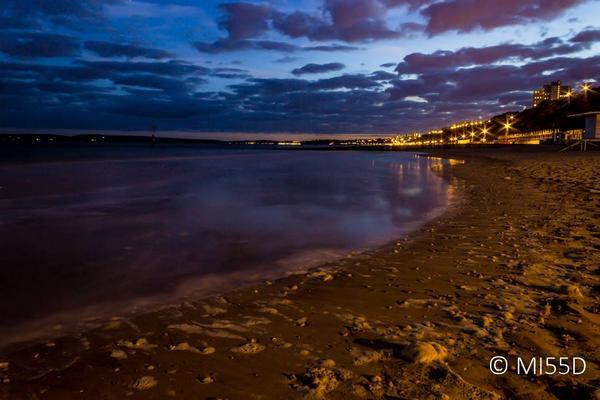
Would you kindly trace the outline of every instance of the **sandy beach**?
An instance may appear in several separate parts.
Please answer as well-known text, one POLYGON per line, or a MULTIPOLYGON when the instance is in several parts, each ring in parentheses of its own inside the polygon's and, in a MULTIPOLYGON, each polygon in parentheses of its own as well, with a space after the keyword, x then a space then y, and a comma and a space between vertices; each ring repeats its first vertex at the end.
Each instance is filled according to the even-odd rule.
POLYGON ((8 349, 0 355, 0 399, 302 399, 600 399, 600 153, 557 153, 555 148, 512 148, 483 150, 432 151, 428 155, 459 160, 437 171, 452 183, 461 200, 453 210, 423 228, 384 247, 279 280, 131 318, 114 318, 99 328, 76 335, 8 349), (518 356, 528 360, 532 357, 581 357, 587 365, 584 374, 520 375, 515 367, 518 356), (506 372, 497 376, 490 371, 490 360, 497 355, 505 357, 510 366, 506 372))

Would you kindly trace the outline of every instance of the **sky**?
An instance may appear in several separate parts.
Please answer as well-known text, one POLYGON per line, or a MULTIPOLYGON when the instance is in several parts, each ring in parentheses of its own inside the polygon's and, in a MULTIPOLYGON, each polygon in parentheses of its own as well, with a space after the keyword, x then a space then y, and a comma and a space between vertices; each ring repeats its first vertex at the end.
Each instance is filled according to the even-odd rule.
POLYGON ((154 124, 160 132, 176 132, 183 136, 220 138, 233 134, 248 135, 281 133, 322 135, 343 134, 388 135, 433 129, 466 119, 482 118, 531 106, 531 90, 556 79, 571 85, 600 81, 600 0, 276 0, 270 1, 170 0, 4 0, 0 16, 0 131, 148 131, 154 124))

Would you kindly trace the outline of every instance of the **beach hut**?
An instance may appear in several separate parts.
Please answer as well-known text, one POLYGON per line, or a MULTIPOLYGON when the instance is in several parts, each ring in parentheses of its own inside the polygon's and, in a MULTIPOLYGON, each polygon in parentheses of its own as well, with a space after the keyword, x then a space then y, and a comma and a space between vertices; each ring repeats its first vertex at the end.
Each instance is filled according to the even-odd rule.
POLYGON ((577 142, 572 144, 561 150, 566 150, 575 147, 579 145, 581 150, 583 151, 587 150, 588 144, 596 147, 600 147, 600 111, 593 111, 584 113, 571 115, 568 117, 576 118, 582 117, 585 118, 585 126, 581 140, 577 142))

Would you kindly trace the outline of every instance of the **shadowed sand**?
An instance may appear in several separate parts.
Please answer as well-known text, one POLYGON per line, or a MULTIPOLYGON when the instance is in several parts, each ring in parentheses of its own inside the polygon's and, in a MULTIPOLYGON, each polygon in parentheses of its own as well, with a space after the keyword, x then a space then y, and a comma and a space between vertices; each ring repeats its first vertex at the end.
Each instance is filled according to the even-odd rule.
POLYGON ((600 175, 600 153, 556 153, 552 152, 487 150, 439 154, 467 160, 439 171, 463 190, 463 204, 456 211, 427 225, 424 229, 387 246, 273 282, 129 319, 115 318, 100 328, 77 335, 28 346, 0 357, 0 399, 163 399, 272 399, 595 399, 600 398, 600 175), (548 356, 583 357, 588 367, 584 375, 521 377, 512 371, 504 375, 491 375, 488 366, 493 355, 512 357, 548 356))

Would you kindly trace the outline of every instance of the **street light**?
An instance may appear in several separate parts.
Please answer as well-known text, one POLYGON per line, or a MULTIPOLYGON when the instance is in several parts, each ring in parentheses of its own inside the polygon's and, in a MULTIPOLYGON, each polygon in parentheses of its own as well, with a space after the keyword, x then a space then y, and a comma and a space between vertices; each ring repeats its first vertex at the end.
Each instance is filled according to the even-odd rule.
POLYGON ((485 142, 486 140, 486 136, 489 132, 489 128, 488 130, 487 126, 483 126, 485 127, 481 128, 481 131, 483 135, 483 137, 482 141, 485 142))
POLYGON ((506 131, 505 134, 505 136, 508 136, 509 130, 511 129, 512 125, 513 124, 505 123, 503 125, 506 131))
POLYGON ((566 99, 567 97, 568 103, 569 104, 570 104, 572 96, 573 96, 573 93, 571 89, 569 89, 565 95, 566 99))
POLYGON ((514 116, 512 115, 509 117, 508 116, 505 123, 503 123, 503 127, 504 127, 506 131, 505 136, 508 136, 510 129, 511 129, 514 122, 510 122, 509 121, 510 118, 511 121, 514 120, 514 116))
POLYGON ((475 136, 476 135, 473 127, 472 126, 470 133, 470 143, 473 143, 475 136))
POLYGON ((581 90, 583 91, 584 96, 584 100, 587 104, 588 95, 588 93, 591 89, 591 88, 590 84, 587 83, 583 83, 581 86, 581 90))

